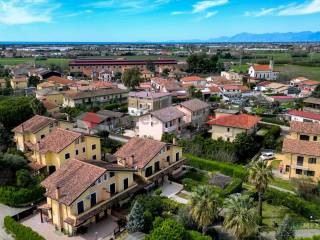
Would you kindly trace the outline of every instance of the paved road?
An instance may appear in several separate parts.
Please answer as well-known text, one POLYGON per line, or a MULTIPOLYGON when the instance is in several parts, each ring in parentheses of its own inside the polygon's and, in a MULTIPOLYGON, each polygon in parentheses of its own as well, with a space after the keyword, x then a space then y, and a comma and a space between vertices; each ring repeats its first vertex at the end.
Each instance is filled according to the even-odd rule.
POLYGON ((9 215, 10 216, 14 215, 24 210, 24 208, 12 208, 2 204, 0 204, 0 240, 12 240, 13 238, 7 234, 3 227, 3 221, 4 217, 9 215))

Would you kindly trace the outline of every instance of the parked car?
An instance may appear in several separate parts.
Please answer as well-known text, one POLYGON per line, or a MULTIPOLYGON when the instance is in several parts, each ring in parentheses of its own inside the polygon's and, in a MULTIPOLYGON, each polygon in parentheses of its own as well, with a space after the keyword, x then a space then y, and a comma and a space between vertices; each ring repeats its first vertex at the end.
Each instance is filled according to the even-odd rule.
POLYGON ((266 153, 262 153, 260 157, 260 159, 265 160, 269 160, 274 158, 275 156, 276 155, 272 152, 264 152, 266 153))

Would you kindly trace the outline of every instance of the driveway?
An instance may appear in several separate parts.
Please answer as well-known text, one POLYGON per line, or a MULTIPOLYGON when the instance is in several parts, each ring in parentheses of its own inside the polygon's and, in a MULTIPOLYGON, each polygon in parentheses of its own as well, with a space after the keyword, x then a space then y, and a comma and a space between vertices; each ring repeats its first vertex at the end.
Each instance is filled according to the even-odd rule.
POLYGON ((86 234, 70 237, 58 231, 56 231, 53 225, 49 223, 41 223, 40 219, 40 215, 39 213, 27 218, 20 222, 26 226, 30 227, 41 235, 47 240, 57 240, 55 239, 64 240, 91 240, 106 239, 110 238, 113 234, 114 229, 117 227, 116 218, 112 216, 108 216, 108 218, 104 219, 97 223, 92 224, 88 226, 88 231, 86 234))
POLYGON ((12 240, 13 238, 7 234, 4 228, 3 227, 3 221, 5 216, 12 216, 26 209, 24 208, 12 208, 2 204, 0 204, 0 239, 3 240, 12 240))
POLYGON ((187 204, 189 200, 181 197, 177 195, 178 193, 183 191, 183 185, 173 182, 165 182, 161 188, 162 190, 161 196, 164 196, 174 200, 175 201, 183 204, 187 204))

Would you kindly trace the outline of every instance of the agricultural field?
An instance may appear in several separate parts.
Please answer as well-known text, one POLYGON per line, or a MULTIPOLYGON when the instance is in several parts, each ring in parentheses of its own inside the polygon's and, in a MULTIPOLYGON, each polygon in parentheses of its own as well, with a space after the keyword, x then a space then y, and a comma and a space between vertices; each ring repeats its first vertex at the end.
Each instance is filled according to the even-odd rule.
POLYGON ((286 64, 282 65, 277 65, 275 66, 275 70, 279 71, 284 74, 286 74, 291 78, 295 77, 302 76, 306 77, 310 79, 320 81, 320 67, 301 66, 297 65, 286 64))

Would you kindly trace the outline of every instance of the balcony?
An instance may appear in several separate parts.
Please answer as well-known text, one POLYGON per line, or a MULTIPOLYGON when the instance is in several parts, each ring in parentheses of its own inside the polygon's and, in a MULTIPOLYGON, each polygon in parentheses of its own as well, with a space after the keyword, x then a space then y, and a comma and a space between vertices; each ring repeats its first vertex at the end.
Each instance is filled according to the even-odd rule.
POLYGON ((173 173, 171 172, 177 169, 183 165, 186 159, 182 159, 169 165, 169 163, 164 164, 165 168, 164 168, 147 178, 148 181, 154 181, 168 174, 173 173))

